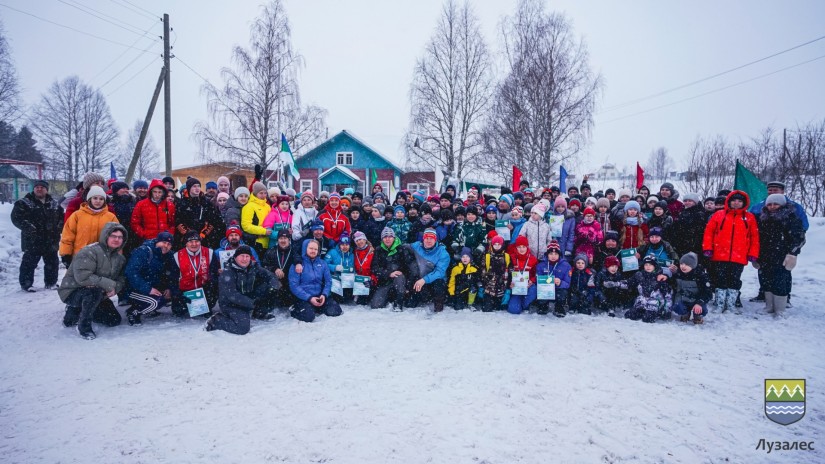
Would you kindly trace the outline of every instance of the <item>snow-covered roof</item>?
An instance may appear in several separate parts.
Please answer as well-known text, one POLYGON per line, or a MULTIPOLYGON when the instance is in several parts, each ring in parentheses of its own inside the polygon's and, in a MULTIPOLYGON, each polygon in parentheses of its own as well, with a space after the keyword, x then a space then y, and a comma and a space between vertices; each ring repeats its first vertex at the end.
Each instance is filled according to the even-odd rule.
POLYGON ((353 172, 349 169, 341 165, 337 165, 330 168, 323 172, 319 175, 319 179, 323 178, 335 170, 339 170, 345 175, 359 182, 363 182, 363 180, 353 172))

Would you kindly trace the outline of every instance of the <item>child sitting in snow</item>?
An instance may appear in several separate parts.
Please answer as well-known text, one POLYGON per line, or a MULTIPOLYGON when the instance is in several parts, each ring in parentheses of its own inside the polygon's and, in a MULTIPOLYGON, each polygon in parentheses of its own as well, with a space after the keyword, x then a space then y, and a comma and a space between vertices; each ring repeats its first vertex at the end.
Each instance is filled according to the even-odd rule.
POLYGON ((618 258, 621 251, 618 245, 619 241, 619 235, 617 231, 611 230, 604 234, 604 242, 597 247, 594 258, 593 267, 595 271, 601 271, 605 266, 606 259, 611 256, 618 258))
POLYGON ((595 273, 594 278, 595 289, 594 294, 595 306, 599 309, 607 311, 609 317, 615 317, 615 313, 617 309, 625 307, 632 299, 630 294, 626 288, 622 288, 623 284, 623 277, 619 269, 620 262, 616 256, 608 256, 605 260, 604 265, 604 269, 595 273))
POLYGON ((642 262, 642 268, 626 281, 626 288, 637 290, 638 294, 632 308, 625 313, 625 317, 634 320, 642 319, 643 322, 651 323, 655 322, 657 316, 663 319, 669 319, 672 301, 671 289, 667 282, 667 276, 663 274, 655 258, 651 256, 645 256, 642 262))
POLYGON ((469 248, 463 247, 460 254, 461 257, 460 262, 453 267, 448 284, 448 291, 451 303, 455 310, 461 310, 466 308, 468 304, 473 305, 478 288, 479 276, 478 270, 472 263, 472 253, 469 248))
POLYGON ((688 322, 693 314, 693 324, 702 324, 704 317, 707 313, 707 303, 711 297, 710 287, 707 274, 703 267, 698 264, 698 256, 691 252, 684 255, 680 261, 679 270, 674 278, 676 282, 676 290, 673 300, 673 312, 681 316, 681 321, 688 322))
POLYGON ((563 317, 565 313, 565 304, 567 299, 572 271, 570 264, 565 260, 561 259, 561 251, 559 243, 553 239, 547 249, 546 256, 546 260, 540 261, 536 269, 537 276, 542 276, 551 275, 554 277, 555 289, 555 301, 539 300, 537 313, 542 314, 547 314, 552 303, 554 306, 554 314, 563 317))
POLYGON ((592 271, 587 267, 588 261, 587 255, 582 254, 578 254, 574 261, 574 268, 570 279, 569 302, 570 311, 573 313, 591 314, 592 295, 595 284, 592 271))

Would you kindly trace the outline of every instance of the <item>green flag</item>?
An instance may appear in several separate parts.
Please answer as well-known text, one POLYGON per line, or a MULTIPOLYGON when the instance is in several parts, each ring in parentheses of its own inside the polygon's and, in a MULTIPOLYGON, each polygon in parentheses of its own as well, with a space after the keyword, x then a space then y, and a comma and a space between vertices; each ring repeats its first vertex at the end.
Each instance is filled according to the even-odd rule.
POLYGON ((378 178, 377 171, 374 169, 372 169, 372 173, 371 180, 372 184, 369 187, 371 190, 372 186, 373 186, 378 183, 378 178))
POLYGON ((766 199, 768 195, 766 185, 756 176, 737 160, 736 163, 736 168, 734 189, 746 192, 750 198, 750 207, 766 199))
POLYGON ((294 158, 286 138, 282 132, 281 143, 281 151, 279 154, 280 158, 289 169, 291 174, 294 179, 298 180, 300 179, 300 175, 296 167, 294 158))

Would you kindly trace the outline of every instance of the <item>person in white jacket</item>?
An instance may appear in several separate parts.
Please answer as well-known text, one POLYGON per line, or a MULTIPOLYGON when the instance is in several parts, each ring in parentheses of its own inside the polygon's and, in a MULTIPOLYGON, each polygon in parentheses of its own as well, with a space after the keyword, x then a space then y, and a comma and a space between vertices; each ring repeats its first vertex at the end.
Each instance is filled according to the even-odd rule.
POLYGON ((532 206, 530 219, 522 225, 519 235, 527 237, 528 243, 528 248, 534 256, 539 257, 540 260, 546 259, 546 250, 552 239, 550 226, 544 219, 547 209, 544 203, 539 203, 532 206))
POLYGON ((300 204, 295 208, 292 225, 292 238, 294 242, 300 241, 308 235, 311 223, 316 217, 318 213, 314 206, 315 198, 312 192, 308 190, 301 194, 300 204))

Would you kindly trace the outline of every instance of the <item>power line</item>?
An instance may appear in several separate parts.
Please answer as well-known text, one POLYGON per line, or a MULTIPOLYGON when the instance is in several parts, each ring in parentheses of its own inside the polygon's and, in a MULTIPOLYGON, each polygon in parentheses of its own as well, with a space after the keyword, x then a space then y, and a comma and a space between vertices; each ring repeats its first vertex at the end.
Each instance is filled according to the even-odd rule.
MULTIPOLYGON (((123 57, 127 55, 124 54, 120 54, 105 67, 91 78, 89 82, 91 83, 117 62, 123 57)), ((146 36, 157 24, 153 24, 143 32, 142 36, 135 40, 130 46, 134 46, 146 36)), ((153 40, 157 41, 157 38, 153 38, 153 40)))
POLYGON ((70 3, 64 0, 58 0, 59 2, 76 9, 89 15, 116 26, 135 34, 140 35, 140 28, 117 18, 112 17, 98 10, 96 10, 81 3, 76 1, 70 3))
POLYGON ((130 49, 138 50, 146 54, 150 50, 142 50, 136 47, 125 44, 80 30, 73 27, 58 23, 19 9, 0 3, 1 6, 9 9, 35 18, 50 24, 67 29, 71 30, 78 33, 101 40, 117 45, 130 49))
MULTIPOLYGON (((134 8, 115 0, 110 0, 111 2, 116 4, 137 14, 154 19, 158 18, 160 16, 151 12, 140 7, 138 7, 139 9, 134 8)), ((129 2, 125 2, 135 6, 137 6, 129 2)))
POLYGON ((208 79, 204 77, 185 62, 178 57, 178 56, 174 55, 173 57, 177 59, 182 64, 206 83, 211 85, 211 84, 208 79))
POLYGON ((825 39, 825 35, 819 37, 758 59, 712 75, 684 84, 650 95, 632 100, 606 108, 597 114, 601 114, 612 111, 644 101, 694 85, 712 79, 716 78, 758 63, 819 41, 825 39))
POLYGON ((625 119, 650 112, 691 100, 714 93, 715 93, 769 76, 816 61, 825 58, 825 54, 815 58, 786 67, 742 81, 726 86, 683 99, 669 103, 621 117, 602 122, 599 124, 607 124, 625 119))
POLYGON ((99 87, 101 89, 102 89, 113 80, 122 73, 141 57, 143 56, 142 54, 138 54, 133 60, 128 63, 99 87))
POLYGON ((155 58, 128 79, 122 83, 117 87, 107 94, 106 95, 107 98, 116 92, 134 79, 138 76, 142 74, 145 70, 155 63, 155 58))

